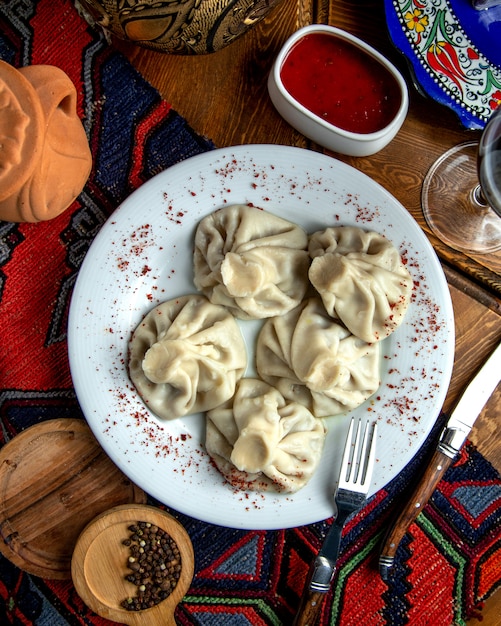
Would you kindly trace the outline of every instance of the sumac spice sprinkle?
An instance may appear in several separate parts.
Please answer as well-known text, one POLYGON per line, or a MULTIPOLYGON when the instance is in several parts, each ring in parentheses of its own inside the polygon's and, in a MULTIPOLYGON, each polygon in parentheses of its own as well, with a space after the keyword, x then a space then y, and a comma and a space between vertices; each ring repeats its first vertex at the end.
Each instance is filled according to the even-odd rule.
POLYGON ((169 596, 177 585, 181 571, 181 557, 178 546, 168 533, 157 526, 148 522, 141 521, 129 526, 130 536, 123 541, 123 545, 130 547, 127 567, 131 572, 124 577, 137 587, 136 594, 125 599, 121 602, 121 607, 131 611, 137 611, 150 608, 158 604, 169 596))

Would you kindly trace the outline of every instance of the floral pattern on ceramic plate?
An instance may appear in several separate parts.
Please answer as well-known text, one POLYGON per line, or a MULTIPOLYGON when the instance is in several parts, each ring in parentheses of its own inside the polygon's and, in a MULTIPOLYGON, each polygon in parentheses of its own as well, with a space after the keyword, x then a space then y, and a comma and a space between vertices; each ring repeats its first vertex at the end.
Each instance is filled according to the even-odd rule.
POLYGON ((485 11, 476 11, 468 0, 385 0, 387 25, 394 43, 408 59, 412 68, 417 88, 439 102, 454 110, 465 127, 471 129, 483 129, 493 110, 501 104, 501 69, 497 39, 497 30, 501 28, 501 6, 485 11))

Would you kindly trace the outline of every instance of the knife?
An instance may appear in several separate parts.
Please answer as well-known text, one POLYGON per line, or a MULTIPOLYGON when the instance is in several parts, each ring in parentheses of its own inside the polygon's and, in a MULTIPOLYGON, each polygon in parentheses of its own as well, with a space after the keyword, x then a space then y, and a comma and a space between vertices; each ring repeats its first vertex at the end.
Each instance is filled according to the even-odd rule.
POLYGON ((445 472, 451 464, 465 441, 477 417, 501 380, 501 342, 493 352, 466 388, 442 431, 438 445, 427 468, 403 510, 386 535, 380 555, 379 562, 379 569, 382 579, 387 581, 390 576, 399 544, 410 526, 426 504, 445 472))

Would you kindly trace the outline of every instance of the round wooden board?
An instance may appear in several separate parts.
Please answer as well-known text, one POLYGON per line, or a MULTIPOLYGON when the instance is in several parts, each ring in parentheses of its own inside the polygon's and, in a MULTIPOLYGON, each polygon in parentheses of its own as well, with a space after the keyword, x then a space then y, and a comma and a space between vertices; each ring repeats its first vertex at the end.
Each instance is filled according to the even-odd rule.
POLYGON ((93 611, 102 617, 131 626, 175 626, 174 613, 176 607, 186 593, 192 581, 194 570, 194 553, 190 538, 183 526, 166 512, 152 506, 132 505, 122 505, 103 513, 87 526, 78 539, 74 552, 72 563, 72 576, 74 585, 80 597, 93 611), (170 596, 153 607, 135 612, 124 609, 120 605, 125 598, 136 595, 136 586, 124 579, 128 572, 127 563, 130 549, 121 543, 130 535, 129 526, 142 521, 152 523, 168 533, 178 546, 181 556, 181 574, 176 586, 170 596))
POLYGON ((83 419, 58 419, 46 421, 26 429, 5 445, 0 451, 0 551, 19 568, 37 576, 48 579, 69 579, 71 575, 71 558, 78 537, 85 526, 100 513, 120 504, 146 502, 146 494, 129 480, 112 462, 100 446, 83 419))

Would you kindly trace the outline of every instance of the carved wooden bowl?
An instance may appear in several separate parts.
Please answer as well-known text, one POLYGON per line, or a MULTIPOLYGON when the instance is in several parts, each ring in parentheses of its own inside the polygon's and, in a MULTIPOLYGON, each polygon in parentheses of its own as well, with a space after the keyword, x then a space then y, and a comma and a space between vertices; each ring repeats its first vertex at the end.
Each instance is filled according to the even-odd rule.
POLYGON ((171 54, 205 54, 214 52, 226 46, 242 35, 271 11, 282 0, 130 0, 126 2, 116 2, 116 0, 77 0, 75 3, 89 22, 100 26, 105 31, 121 39, 133 42, 144 47, 171 54))

